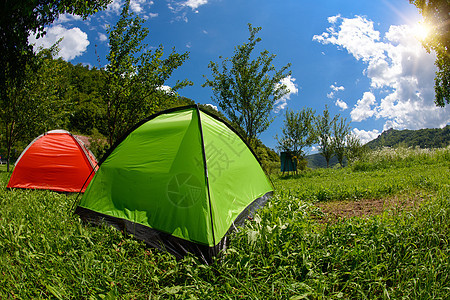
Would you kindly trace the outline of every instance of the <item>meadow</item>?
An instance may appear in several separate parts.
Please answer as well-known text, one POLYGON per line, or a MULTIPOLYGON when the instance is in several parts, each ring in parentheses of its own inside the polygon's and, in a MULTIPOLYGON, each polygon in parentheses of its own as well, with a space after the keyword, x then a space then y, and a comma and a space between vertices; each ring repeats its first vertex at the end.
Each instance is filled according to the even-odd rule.
POLYGON ((193 257, 187 257, 179 261, 169 254, 148 248, 144 244, 109 227, 96 227, 82 222, 72 211, 77 196, 45 191, 19 190, 5 190, 9 174, 0 168, 0 292, 1 299, 194 299, 450 299, 450 148, 434 150, 402 149, 373 152, 363 160, 344 168, 308 170, 295 175, 271 175, 275 188, 275 195, 263 209, 238 232, 233 234, 228 249, 210 265, 201 264, 193 257), (378 203, 378 210, 352 213, 372 203, 378 203), (350 214, 344 215, 338 212, 343 206, 350 214))

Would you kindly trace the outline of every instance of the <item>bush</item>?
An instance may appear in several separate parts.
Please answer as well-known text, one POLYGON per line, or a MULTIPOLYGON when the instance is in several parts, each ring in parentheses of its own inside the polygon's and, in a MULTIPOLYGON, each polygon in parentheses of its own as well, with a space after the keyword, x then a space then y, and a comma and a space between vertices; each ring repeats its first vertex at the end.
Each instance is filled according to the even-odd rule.
POLYGON ((89 148, 98 160, 100 160, 104 154, 105 154, 108 149, 108 145, 106 137, 101 134, 96 128, 94 128, 90 137, 89 138, 90 145, 89 148))

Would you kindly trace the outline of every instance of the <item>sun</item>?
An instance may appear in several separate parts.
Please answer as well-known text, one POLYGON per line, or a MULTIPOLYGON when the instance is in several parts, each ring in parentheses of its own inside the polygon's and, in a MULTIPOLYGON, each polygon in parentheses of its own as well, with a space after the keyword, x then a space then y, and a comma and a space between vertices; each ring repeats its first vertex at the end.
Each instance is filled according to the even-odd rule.
POLYGON ((419 41, 424 41, 428 36, 431 30, 430 26, 428 25, 424 22, 419 22, 413 27, 414 35, 419 41))

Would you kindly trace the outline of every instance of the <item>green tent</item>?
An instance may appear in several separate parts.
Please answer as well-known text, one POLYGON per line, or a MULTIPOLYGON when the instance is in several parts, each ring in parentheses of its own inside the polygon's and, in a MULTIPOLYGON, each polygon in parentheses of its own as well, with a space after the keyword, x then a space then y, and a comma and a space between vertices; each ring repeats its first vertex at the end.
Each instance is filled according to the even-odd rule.
POLYGON ((105 222, 144 241, 150 246, 166 250, 179 258, 190 252, 198 256, 207 263, 222 250, 226 247, 229 233, 241 224, 259 208, 264 205, 273 192, 273 187, 263 171, 255 155, 234 129, 215 116, 195 106, 187 106, 161 112, 142 121, 112 147, 99 163, 100 167, 87 188, 75 212, 83 219, 95 223, 105 222))

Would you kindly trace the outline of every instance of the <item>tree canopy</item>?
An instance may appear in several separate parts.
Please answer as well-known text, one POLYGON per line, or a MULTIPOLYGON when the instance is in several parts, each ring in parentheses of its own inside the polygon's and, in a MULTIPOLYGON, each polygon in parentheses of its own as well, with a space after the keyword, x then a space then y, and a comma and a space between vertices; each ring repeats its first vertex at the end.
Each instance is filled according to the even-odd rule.
POLYGON ((326 105, 322 115, 317 116, 314 123, 315 133, 316 138, 318 143, 319 149, 320 154, 326 159, 327 167, 329 167, 329 163, 334 154, 335 154, 333 144, 333 128, 334 124, 339 116, 335 116, 331 118, 328 108, 326 105))
POLYGON ((395 147, 402 146, 409 147, 432 148, 442 148, 450 146, 450 125, 445 126, 447 127, 442 128, 411 130, 400 130, 390 129, 382 133, 375 139, 366 144, 369 149, 376 149, 382 147, 395 147))
POLYGON ((278 144, 278 148, 282 151, 291 152, 300 162, 305 156, 305 148, 310 146, 314 143, 315 139, 313 127, 314 117, 315 112, 310 108, 305 107, 300 111, 294 112, 293 110, 287 109, 285 113, 284 125, 283 125, 281 138, 276 137, 278 144))
POLYGON ((6 96, 6 80, 19 84, 27 64, 33 54, 32 45, 29 45, 28 40, 29 34, 37 34, 37 37, 45 35, 45 27, 57 19, 60 14, 68 13, 78 15, 84 18, 107 6, 112 0, 75 1, 67 0, 58 0, 54 1, 44 0, 31 1, 2 1, 0 5, 1 14, 0 15, 0 80, 1 100, 6 96))
POLYGON ((35 92, 30 90, 30 85, 34 85, 34 79, 40 75, 33 76, 34 73, 44 72, 41 65, 51 60, 44 60, 36 55, 33 51, 33 47, 28 42, 28 34, 35 34, 39 37, 45 35, 45 26, 50 24, 61 14, 67 13, 79 15, 84 18, 100 9, 104 8, 111 0, 80 1, 62 0, 51 1, 47 0, 41 0, 29 1, 1 1, 0 7, 0 100, 2 128, 4 132, 3 137, 7 146, 7 159, 9 163, 10 150, 12 146, 24 130, 30 126, 34 126, 33 122, 37 122, 33 110, 30 106, 35 101, 25 94, 35 92), (27 117, 28 112, 32 114, 21 126, 21 118, 27 117))
POLYGON ((12 147, 19 141, 28 139, 49 128, 57 128, 66 119, 70 103, 60 100, 64 95, 68 87, 65 80, 60 80, 64 75, 66 64, 61 60, 54 60, 52 56, 55 49, 45 49, 32 58, 31 63, 27 64, 26 72, 24 73, 23 84, 16 86, 13 80, 6 80, 6 95, 10 101, 4 102, 0 107, 0 119, 4 134, 4 141, 6 145, 7 159, 7 170, 9 170, 9 159, 12 147))
POLYGON ((423 41, 424 46, 428 52, 434 49, 437 57, 435 63, 438 69, 435 79, 435 102, 437 106, 443 107, 447 104, 450 104, 450 2, 447 0, 410 0, 410 3, 414 4, 419 10, 423 16, 427 27, 430 29, 426 37, 423 41))
POLYGON ((254 27, 248 23, 248 28, 250 36, 247 43, 235 47, 234 54, 231 58, 222 59, 221 63, 210 62, 208 67, 212 70, 212 79, 207 79, 202 87, 211 87, 213 92, 212 100, 222 109, 231 122, 240 132, 249 144, 254 147, 258 135, 266 130, 273 120, 270 115, 276 101, 280 99, 289 92, 286 86, 279 82, 291 74, 289 63, 277 71, 273 64, 276 54, 271 54, 266 50, 262 51, 255 59, 252 54, 256 46, 262 39, 256 36, 262 27, 254 27))
MULTIPOLYGON (((342 167, 344 166, 343 161, 347 151, 346 150, 348 146, 347 140, 349 137, 350 131, 351 129, 349 124, 345 118, 341 117, 337 117, 333 123, 332 130, 333 134, 332 145, 334 152, 339 162, 342 167)), ((352 145, 356 144, 352 138, 350 141, 352 145)))
MULTIPOLYGON (((148 35, 148 29, 142 26, 143 20, 129 11, 130 2, 126 1, 119 20, 116 25, 109 29, 109 38, 110 50, 107 58, 109 62, 104 73, 106 77, 106 84, 103 98, 105 105, 107 122, 108 140, 110 146, 139 120, 155 112, 159 107, 159 101, 161 94, 167 94, 163 87, 174 71, 183 64, 188 57, 188 53, 179 54, 173 49, 167 58, 163 58, 165 50, 161 44, 155 51, 147 50, 148 46, 142 42, 148 35)), ((181 88, 192 83, 186 79, 176 83, 170 90, 169 95, 181 88)))

